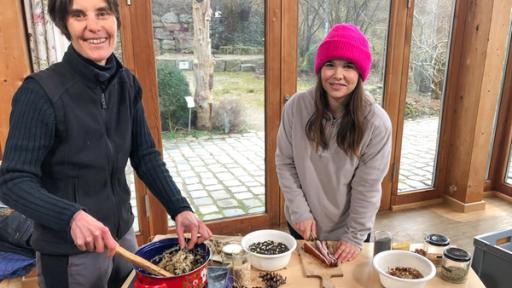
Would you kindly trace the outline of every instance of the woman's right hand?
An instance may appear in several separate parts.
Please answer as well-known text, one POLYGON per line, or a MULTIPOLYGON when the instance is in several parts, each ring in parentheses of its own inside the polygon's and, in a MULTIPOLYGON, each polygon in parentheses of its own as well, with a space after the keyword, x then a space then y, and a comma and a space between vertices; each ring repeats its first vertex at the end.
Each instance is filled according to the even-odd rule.
POLYGON ((71 221, 71 235, 75 244, 79 250, 102 253, 106 247, 108 256, 114 256, 116 248, 118 244, 112 236, 108 228, 89 214, 80 209, 73 217, 71 221))
POLYGON ((300 222, 296 223, 293 225, 295 230, 305 239, 303 240, 316 240, 317 238, 316 223, 314 219, 310 219, 300 222))

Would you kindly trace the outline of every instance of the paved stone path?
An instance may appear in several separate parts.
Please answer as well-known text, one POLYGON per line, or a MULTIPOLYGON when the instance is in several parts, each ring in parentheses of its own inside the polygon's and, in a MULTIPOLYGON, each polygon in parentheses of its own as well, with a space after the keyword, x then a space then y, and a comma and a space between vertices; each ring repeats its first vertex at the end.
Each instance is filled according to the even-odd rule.
MULTIPOLYGON (((175 181, 200 217, 206 220, 263 212, 265 204, 265 189, 264 168, 265 150, 263 133, 245 133, 247 134, 224 135, 207 138, 189 138, 170 141, 164 141, 164 159, 175 181)), ((437 144, 438 118, 426 118, 415 120, 408 120, 405 124, 398 189, 399 193, 428 187, 432 186, 433 179, 432 174, 437 144)), ((135 191, 131 169, 128 168, 127 175, 132 191, 135 191)), ((135 210, 136 205, 134 195, 131 203, 135 210)), ((512 181, 512 167, 507 177, 512 181)), ((136 222, 135 229, 139 229, 136 222)))
POLYGON ((435 165, 436 150, 438 137, 438 126, 439 120, 436 116, 431 118, 427 118, 412 120, 406 120, 404 126, 404 131, 400 164, 398 189, 398 193, 430 187, 432 187, 433 181, 433 173, 435 165))

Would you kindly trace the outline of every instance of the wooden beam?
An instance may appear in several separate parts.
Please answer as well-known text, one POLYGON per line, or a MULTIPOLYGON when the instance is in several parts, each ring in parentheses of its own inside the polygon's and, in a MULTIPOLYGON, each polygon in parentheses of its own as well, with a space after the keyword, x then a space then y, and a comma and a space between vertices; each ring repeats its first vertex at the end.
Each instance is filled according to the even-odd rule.
POLYGON ((460 46, 460 50, 451 52, 455 54, 460 53, 461 60, 457 79, 455 88, 450 95, 450 103, 445 112, 451 115, 450 140, 447 154, 444 192, 456 200, 464 204, 482 201, 486 171, 487 153, 491 136, 496 103, 500 88, 500 77, 496 76, 497 71, 502 71, 508 30, 509 16, 512 1, 490 1, 478 0, 468 2, 462 37, 462 42, 467 44, 460 46))
POLYGON ((275 155, 277 134, 280 122, 281 109, 283 93, 281 85, 282 66, 282 34, 285 29, 282 24, 283 20, 283 1, 266 0, 265 5, 266 14, 265 34, 265 114, 267 112, 265 130, 265 148, 266 152, 265 167, 265 184, 267 197, 265 203, 271 226, 278 226, 284 219, 282 206, 283 200, 279 188, 275 165, 275 155), (273 207, 279 207, 278 210, 273 207))
POLYGON ((400 0, 398 1, 391 1, 390 12, 389 36, 388 36, 384 90, 383 106, 390 116, 392 127, 392 141, 394 146, 392 150, 390 168, 382 183, 383 192, 381 202, 380 209, 390 209, 394 205, 399 205, 397 192, 398 186, 400 155, 403 131, 403 108, 405 104, 405 98, 406 94, 410 44, 406 44, 408 38, 410 41, 410 34, 407 38, 407 32, 411 33, 411 14, 413 9, 408 9, 407 5, 407 1, 400 0))
POLYGON ((9 117, 11 109, 11 103, 12 97, 23 81, 25 77, 31 73, 31 68, 23 19, 23 10, 21 6, 21 1, 11 0, 0 0, 0 7, 4 7, 0 12, 0 50, 0 147, 5 147, 5 142, 7 137, 9 126, 9 117))
MULTIPOLYGON (((156 75, 155 70, 156 64, 153 45, 153 36, 141 37, 141 35, 153 35, 152 18, 152 10, 151 1, 132 1, 131 5, 127 5, 125 1, 120 1, 120 12, 123 20, 121 29, 123 52, 123 61, 128 68, 132 71, 139 80, 143 90, 143 97, 142 97, 146 118, 157 149, 162 152, 162 142, 158 92, 156 75)), ((151 194, 138 177, 136 177, 136 190, 142 192, 137 193, 138 212, 141 216, 151 212, 151 218, 146 217, 144 221, 151 219, 148 229, 145 224, 141 225, 141 233, 147 237, 148 236, 167 233, 168 228, 167 213, 165 209, 159 201, 151 194), (144 194, 149 194, 149 203, 150 211, 146 211, 144 194)))

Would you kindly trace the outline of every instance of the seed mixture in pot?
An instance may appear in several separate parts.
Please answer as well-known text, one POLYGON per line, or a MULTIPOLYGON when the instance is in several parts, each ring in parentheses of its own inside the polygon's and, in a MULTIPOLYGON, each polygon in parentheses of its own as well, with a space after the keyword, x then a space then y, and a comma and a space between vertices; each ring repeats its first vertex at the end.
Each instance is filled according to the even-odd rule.
POLYGON ((402 279, 419 279, 424 277, 421 273, 421 272, 414 268, 410 267, 404 267, 396 266, 398 267, 388 268, 388 274, 402 279))
POLYGON ((192 271, 200 267, 205 261, 205 255, 198 249, 179 249, 179 247, 175 247, 165 251, 163 254, 152 259, 151 262, 156 263, 160 267, 176 275, 181 275, 192 271))

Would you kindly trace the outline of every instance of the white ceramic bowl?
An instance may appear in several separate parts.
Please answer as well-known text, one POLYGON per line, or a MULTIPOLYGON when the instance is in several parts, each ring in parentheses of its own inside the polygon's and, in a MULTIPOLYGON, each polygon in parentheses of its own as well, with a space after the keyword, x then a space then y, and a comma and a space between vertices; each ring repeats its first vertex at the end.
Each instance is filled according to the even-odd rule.
POLYGON ((436 275, 436 269, 432 262, 426 258, 413 252, 400 250, 390 250, 381 252, 374 256, 373 263, 374 268, 378 271, 381 284, 387 288, 420 288, 425 287, 426 283, 436 275), (405 267, 411 267, 417 269, 424 277, 420 279, 403 279, 389 275, 387 272, 389 268, 398 267, 396 266, 405 267))
POLYGON ((296 248, 297 244, 295 239, 288 233, 277 230, 258 230, 248 234, 242 238, 241 243, 244 250, 248 253, 251 265, 259 270, 268 271, 274 271, 283 268, 287 266, 291 257, 292 253, 296 248), (266 241, 271 240, 276 242, 280 242, 286 245, 290 249, 287 252, 274 255, 267 255, 257 254, 249 251, 249 246, 254 243, 266 241))

